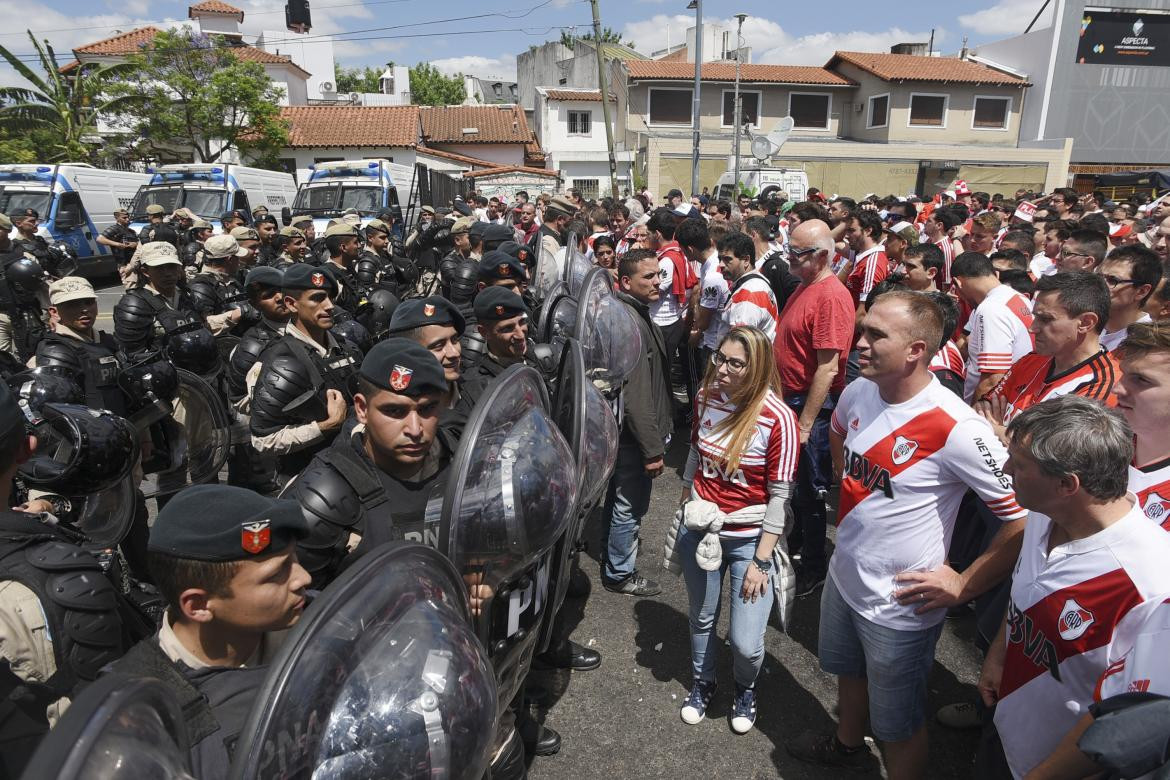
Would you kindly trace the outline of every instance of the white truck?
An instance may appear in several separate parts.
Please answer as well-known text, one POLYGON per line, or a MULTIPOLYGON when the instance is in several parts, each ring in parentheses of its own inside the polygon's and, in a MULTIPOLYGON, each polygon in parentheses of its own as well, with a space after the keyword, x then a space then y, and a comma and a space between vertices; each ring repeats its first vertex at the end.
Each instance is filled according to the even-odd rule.
POLYGON ((130 209, 133 229, 139 230, 147 224, 146 208, 150 205, 162 205, 168 214, 181 207, 188 209, 204 220, 216 223, 226 211, 239 210, 248 224, 252 223, 251 209, 264 204, 271 214, 278 214, 293 203, 296 193, 295 177, 288 173, 225 163, 164 164, 153 170, 151 179, 137 193, 130 209))
MULTIPOLYGON (((804 169, 769 167, 740 167, 740 190, 754 197, 762 196, 770 188, 787 192, 789 201, 798 202, 805 200, 808 188, 808 179, 804 169)), ((715 199, 734 201, 736 191, 733 171, 729 170, 720 176, 713 190, 715 199)))
POLYGON ((288 216, 312 215, 317 235, 322 235, 331 219, 337 218, 350 209, 358 210, 363 225, 383 211, 389 210, 395 215, 395 232, 400 238, 403 224, 403 212, 409 205, 414 182, 415 169, 411 166, 391 162, 385 159, 362 159, 356 160, 322 162, 310 166, 309 180, 301 184, 288 216))
POLYGON ((29 208, 36 210, 42 222, 38 233, 50 242, 61 241, 71 246, 78 256, 78 272, 87 276, 98 276, 115 271, 115 263, 109 248, 98 243, 96 238, 114 222, 113 211, 130 206, 139 187, 150 180, 150 174, 100 169, 84 163, 63 163, 59 164, 0 164, 0 213, 14 216, 29 208))

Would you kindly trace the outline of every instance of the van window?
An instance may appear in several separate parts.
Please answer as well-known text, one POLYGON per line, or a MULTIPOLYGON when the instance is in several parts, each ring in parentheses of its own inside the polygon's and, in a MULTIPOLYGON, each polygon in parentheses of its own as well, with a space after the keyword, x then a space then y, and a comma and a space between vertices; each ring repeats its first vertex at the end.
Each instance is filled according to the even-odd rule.
POLYGON ((84 225, 86 220, 83 206, 81 202, 80 195, 76 192, 59 193, 57 210, 54 227, 58 230, 71 230, 84 225))
POLYGON ((232 209, 240 211, 244 216, 246 221, 251 224, 251 206, 250 208, 247 192, 243 190, 238 190, 233 194, 232 205, 232 209))

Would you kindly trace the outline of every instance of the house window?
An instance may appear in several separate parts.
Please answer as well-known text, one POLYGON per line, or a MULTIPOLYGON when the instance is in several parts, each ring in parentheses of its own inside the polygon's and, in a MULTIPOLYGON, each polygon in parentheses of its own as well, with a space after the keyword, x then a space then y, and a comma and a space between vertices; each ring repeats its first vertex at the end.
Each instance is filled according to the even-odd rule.
POLYGON ((593 178, 591 179, 574 179, 572 186, 580 192, 583 199, 588 200, 597 200, 599 196, 599 179, 593 178))
POLYGON ((871 129, 884 127, 888 126, 889 94, 870 96, 868 103, 868 113, 867 128, 871 129))
POLYGON ((943 128, 947 125, 945 120, 948 100, 947 95, 911 93, 908 126, 936 127, 943 128))
POLYGON ((568 133, 574 135, 591 135, 591 112, 587 111, 568 111, 568 133))
POLYGON ((654 124, 691 124, 692 104, 692 89, 671 89, 651 88, 649 92, 649 123, 654 124))
POLYGON ((1011 104, 1011 98, 1003 97, 985 97, 977 96, 974 103, 973 122, 972 127, 976 129, 994 129, 1001 130, 1007 128, 1011 104))
POLYGON ((789 93, 789 115, 794 121, 794 128, 822 130, 829 130, 830 122, 831 96, 823 93, 789 93))
MULTIPOLYGON (((742 123, 747 123, 754 127, 758 127, 759 121, 760 93, 756 92, 746 92, 742 90, 740 92, 742 123)), ((733 127, 735 123, 733 121, 735 97, 735 91, 723 91, 722 126, 727 127, 733 127)))

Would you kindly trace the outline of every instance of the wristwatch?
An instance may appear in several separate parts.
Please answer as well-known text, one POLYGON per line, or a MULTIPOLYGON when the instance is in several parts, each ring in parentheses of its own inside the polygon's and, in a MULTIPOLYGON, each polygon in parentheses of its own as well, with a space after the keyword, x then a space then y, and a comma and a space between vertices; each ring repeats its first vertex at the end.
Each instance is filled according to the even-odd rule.
POLYGON ((752 562, 765 574, 770 572, 773 564, 771 560, 763 560, 753 556, 752 562))

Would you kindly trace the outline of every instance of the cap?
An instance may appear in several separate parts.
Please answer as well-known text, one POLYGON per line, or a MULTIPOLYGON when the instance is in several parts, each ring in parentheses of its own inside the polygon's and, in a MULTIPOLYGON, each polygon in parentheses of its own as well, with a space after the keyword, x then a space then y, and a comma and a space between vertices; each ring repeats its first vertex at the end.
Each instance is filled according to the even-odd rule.
POLYGON ((422 205, 420 211, 422 212, 429 213, 433 215, 436 213, 435 208, 429 205, 422 205))
POLYGON ((188 208, 185 207, 177 209, 173 212, 176 217, 184 219, 193 220, 197 219, 197 215, 188 208))
POLYGON ((340 222, 330 226, 325 232, 325 237, 340 235, 341 236, 350 236, 359 237, 356 228, 351 224, 344 222, 340 222))
POLYGON ((468 216, 472 215, 473 211, 462 199, 457 198, 453 203, 453 210, 464 216, 468 216))
POLYGON ((501 243, 496 250, 514 257, 523 263, 527 263, 531 257, 531 253, 528 247, 513 240, 501 243))
POLYGON ((227 211, 222 214, 220 219, 221 223, 235 219, 239 219, 242 221, 247 222, 247 221, 242 212, 238 210, 230 210, 232 211, 227 211))
POLYGON ((298 228, 291 226, 286 226, 280 230, 280 235, 289 238, 295 237, 306 238, 305 233, 298 228))
POLYGON ((449 232, 452 234, 468 233, 471 227, 476 221, 474 218, 465 216, 457 219, 454 223, 449 232))
POLYGON ((577 212, 577 205, 563 196, 555 196, 550 201, 546 207, 546 212, 550 210, 557 212, 566 216, 571 216, 577 212))
POLYGON ((8 216, 4 214, 0 214, 0 229, 7 231, 11 231, 13 228, 13 224, 11 220, 8 216))
POLYGON ((364 227, 367 233, 371 230, 379 231, 389 235, 391 229, 385 222, 379 219, 371 219, 364 227))
POLYGON ((310 528, 297 501, 269 498, 249 489, 219 484, 204 484, 186 488, 175 495, 158 514, 150 530, 148 546, 150 550, 179 558, 218 562, 245 560, 286 549, 292 543, 307 536, 310 528))
POLYGON ((503 320, 522 315, 528 315, 528 310, 520 296, 508 288, 497 286, 490 286, 479 292, 474 299, 474 309, 477 321, 490 322, 503 320))
POLYGON ((361 222, 361 214, 355 209, 350 209, 345 212, 341 218, 343 222, 356 228, 360 226, 361 222))
POLYGON ((268 214, 268 210, 267 206, 263 205, 258 205, 252 209, 252 216, 258 216, 264 214, 268 214))
POLYGON ((50 304, 55 306, 68 301, 96 298, 96 293, 92 285, 87 279, 76 276, 66 276, 51 283, 48 288, 50 304))
POLYGON ((673 213, 687 218, 690 214, 692 209, 692 204, 684 201, 673 209, 673 213))
POLYGON ((483 231, 483 242, 502 242, 515 240, 515 231, 509 226, 500 224, 487 223, 483 231))
POLYGON ((191 230, 208 229, 214 229, 210 223, 205 220, 199 219, 195 219, 190 228, 191 230))
POLYGON ((506 279, 514 279, 520 282, 527 282, 527 277, 525 268, 518 259, 497 249, 486 252, 479 263, 478 275, 479 281, 490 281, 506 279))
POLYGON ((306 263, 294 263, 283 271, 282 289, 286 291, 297 291, 319 289, 327 290, 331 297, 337 295, 337 288, 332 272, 325 268, 313 266, 306 263))
POLYGON ((379 387, 407 397, 417 397, 430 392, 445 393, 449 388, 442 365, 434 355, 424 347, 410 340, 399 337, 384 340, 372 347, 363 360, 360 369, 361 377, 379 387))
POLYGON ((488 223, 477 220, 474 220, 470 226, 468 232, 473 241, 482 241, 488 223))
POLYGON ((156 204, 151 204, 146 207, 145 212, 148 216, 162 215, 165 214, 165 209, 162 205, 156 204))
POLYGON ((140 245, 136 253, 136 258, 143 266, 152 267, 170 264, 181 265, 176 249, 171 243, 160 241, 153 241, 140 245))
POLYGON ((205 260, 213 260, 226 259, 230 257, 245 257, 250 254, 249 250, 242 248, 232 235, 216 235, 207 239, 203 248, 205 260))
POLYGON ((311 225, 313 224, 313 216, 306 214, 293 216, 290 225, 295 226, 301 225, 307 223, 311 225))
POLYGON ((248 240, 254 240, 259 241, 260 239, 258 232, 254 228, 243 226, 233 228, 229 235, 237 241, 248 240))
POLYGON ((264 287, 279 289, 283 287, 283 282, 284 274, 282 270, 271 266, 256 266, 248 271, 244 281, 244 286, 258 285, 264 287))
POLYGON ((891 226, 883 228, 883 231, 894 235, 912 245, 917 245, 919 242, 919 231, 914 225, 907 221, 903 220, 896 223, 891 226))
POLYGON ((465 329, 465 318, 453 304, 441 296, 431 296, 423 299, 411 299, 404 301, 395 309, 388 326, 388 330, 391 334, 431 325, 449 325, 454 327, 461 336, 465 329))

